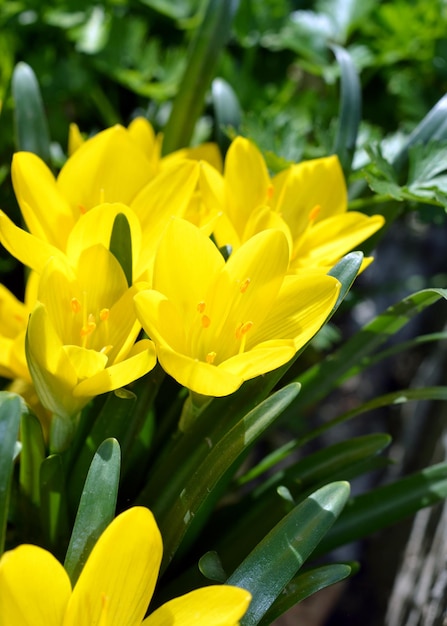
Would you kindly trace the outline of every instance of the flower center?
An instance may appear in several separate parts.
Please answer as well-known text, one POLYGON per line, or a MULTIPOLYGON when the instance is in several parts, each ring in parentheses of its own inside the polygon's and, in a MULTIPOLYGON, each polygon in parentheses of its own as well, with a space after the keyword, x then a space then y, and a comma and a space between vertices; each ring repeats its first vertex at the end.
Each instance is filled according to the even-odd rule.
MULTIPOLYGON (((249 319, 245 321, 235 323, 235 318, 239 317, 236 312, 230 304, 219 320, 215 323, 206 311, 207 306, 205 301, 202 300, 196 304, 196 310, 200 318, 200 325, 192 334, 197 342, 193 351, 199 358, 209 364, 215 364, 219 353, 215 346, 220 345, 221 335, 222 335, 228 337, 227 349, 223 345, 220 351, 220 359, 224 360, 231 355, 231 348, 235 338, 238 343, 232 354, 236 352, 240 354, 244 352, 246 347, 247 335, 255 323, 249 319), (232 339, 227 335, 235 332, 232 339)), ((249 288, 252 280, 248 277, 237 283, 237 287, 240 294, 245 294, 249 288)), ((234 299, 238 301, 237 294, 234 299)))
MULTIPOLYGON (((109 334, 108 322, 110 314, 109 308, 102 308, 97 314, 89 312, 86 303, 87 295, 84 291, 82 303, 76 296, 71 299, 71 310, 77 326, 79 330, 80 343, 83 348, 91 348, 95 334, 97 337, 99 328, 101 339, 108 338, 109 334)), ((113 346, 107 343, 98 350, 105 354, 109 353, 113 346)))

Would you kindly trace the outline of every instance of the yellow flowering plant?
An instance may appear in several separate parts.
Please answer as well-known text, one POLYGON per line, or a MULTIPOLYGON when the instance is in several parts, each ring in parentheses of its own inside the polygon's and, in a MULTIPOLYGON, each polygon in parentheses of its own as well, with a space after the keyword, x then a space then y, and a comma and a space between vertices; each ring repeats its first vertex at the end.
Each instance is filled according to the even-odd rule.
POLYGON ((323 562, 328 553, 446 497, 447 463, 441 463, 350 498, 350 480, 388 463, 383 453, 391 441, 387 433, 371 432, 320 445, 322 434, 374 408, 423 399, 447 399, 445 387, 402 389, 346 409, 334 406, 328 418, 316 420, 318 403, 390 353, 379 348, 414 316, 447 295, 446 289, 432 287, 406 296, 334 347, 334 328, 358 294, 355 278, 371 264, 374 244, 385 232, 378 196, 357 195, 350 171, 360 105, 356 70, 348 52, 337 60, 344 92, 334 151, 277 166, 238 125, 240 113, 235 93, 222 81, 212 84, 210 94, 221 142, 191 142, 220 50, 224 47, 234 11, 233 2, 210 0, 193 37, 185 72, 161 132, 137 111, 129 124, 114 123, 86 139, 72 123, 66 157, 53 159, 38 79, 27 64, 17 64, 12 81, 18 140, 10 171, 20 216, 5 203, 0 210, 0 241, 23 275, 24 290, 0 286, 0 469, 0 626, 171 626, 180 625, 266 626, 307 597, 355 573, 354 563, 323 562), (222 128, 234 127, 222 140, 222 128))

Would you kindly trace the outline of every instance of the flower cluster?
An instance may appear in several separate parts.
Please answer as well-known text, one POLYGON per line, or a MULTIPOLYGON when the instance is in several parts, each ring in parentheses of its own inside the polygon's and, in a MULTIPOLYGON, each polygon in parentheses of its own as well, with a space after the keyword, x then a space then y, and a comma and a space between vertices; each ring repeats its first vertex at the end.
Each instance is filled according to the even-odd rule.
POLYGON ((1 293, 2 338, 1 374, 32 383, 44 408, 65 419, 72 419, 94 396, 126 385, 150 371, 158 360, 166 372, 189 390, 209 397, 229 395, 246 381, 287 363, 311 339, 327 319, 337 299, 340 283, 326 273, 343 255, 379 229, 384 219, 347 211, 346 185, 336 156, 321 158, 291 166, 271 179, 261 153, 250 141, 239 137, 232 142, 223 169, 214 146, 180 151, 162 159, 159 139, 145 120, 138 118, 127 128, 117 125, 85 141, 75 129, 71 129, 70 155, 56 178, 42 160, 30 152, 15 153, 11 169, 14 188, 27 231, 15 225, 4 212, 0 213, 0 241, 17 259, 30 268, 25 303, 19 302, 3 287, 1 293), (143 329, 149 338, 138 339, 143 329), (231 253, 226 261, 223 249, 231 253))

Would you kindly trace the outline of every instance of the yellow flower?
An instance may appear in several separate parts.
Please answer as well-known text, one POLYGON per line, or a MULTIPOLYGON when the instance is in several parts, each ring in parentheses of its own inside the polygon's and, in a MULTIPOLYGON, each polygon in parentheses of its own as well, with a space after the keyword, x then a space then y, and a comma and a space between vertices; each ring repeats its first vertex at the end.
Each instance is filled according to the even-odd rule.
POLYGON ((129 288, 123 270, 114 256, 104 247, 98 244, 82 251, 74 268, 66 260, 53 257, 46 265, 40 278, 37 302, 29 320, 26 342, 26 355, 33 382, 42 404, 49 410, 63 418, 74 417, 93 396, 122 387, 146 373, 155 366, 155 346, 148 340, 142 340, 134 344, 141 327, 133 311, 132 300, 139 288, 137 284, 129 288))
MULTIPOLYGON (((119 202, 105 202, 92 208, 69 226, 69 230, 57 241, 41 228, 37 217, 31 232, 27 232, 14 224, 4 213, 0 210, 0 241, 8 251, 25 265, 40 273, 49 257, 68 258, 74 264, 80 251, 89 246, 100 243, 108 248, 115 218, 118 213, 124 214, 130 226, 132 242, 133 275, 135 280, 150 278, 153 257, 159 238, 170 216, 182 216, 188 208, 196 187, 199 174, 199 163, 189 160, 182 160, 172 167, 164 170, 137 193, 129 206, 119 202)), ((51 223, 50 211, 54 211, 54 221, 58 223, 57 208, 50 206, 46 218, 51 223)))
POLYGON ((162 554, 162 539, 152 513, 144 507, 134 507, 117 516, 102 534, 93 549, 73 590, 67 572, 51 553, 37 546, 25 544, 5 553, 0 560, 0 625, 14 626, 142 626, 235 626, 246 611, 251 597, 247 591, 237 587, 218 585, 201 588, 167 602, 144 619, 156 582, 162 554))
POLYGON ((199 394, 210 396, 222 396, 232 393, 246 380, 272 370, 289 361, 295 354, 321 327, 334 305, 339 289, 339 282, 328 276, 286 276, 289 254, 287 239, 281 231, 271 229, 262 232, 253 237, 232 254, 226 264, 216 245, 196 227, 184 220, 172 219, 160 243, 154 265, 153 289, 140 291, 135 297, 137 313, 144 328, 156 345, 159 360, 164 369, 182 385, 199 394))
POLYGON ((65 163, 56 179, 42 160, 32 153, 19 152, 14 155, 11 170, 14 189, 23 217, 30 232, 36 236, 63 250, 70 232, 81 216, 95 206, 104 202, 120 202, 128 205, 138 193, 154 176, 149 161, 137 143, 131 139, 127 130, 118 125, 99 133, 79 147, 65 163))
POLYGON ((325 273, 343 256, 377 231, 384 223, 384 217, 377 215, 369 217, 359 212, 347 211, 347 191, 342 171, 337 156, 333 156, 306 161, 292 166, 270 178, 263 156, 253 143, 239 136, 232 142, 226 157, 223 178, 213 169, 202 163, 200 185, 204 202, 222 212, 222 218, 216 225, 214 235, 219 246, 230 244, 235 249, 256 233, 268 228, 279 228, 285 232, 291 246, 290 271, 317 269, 325 273))
POLYGON ((11 379, 16 378, 21 378, 30 382, 30 378, 26 362, 24 346, 26 329, 30 308, 24 303, 18 300, 4 285, 0 285, 0 376, 11 379))

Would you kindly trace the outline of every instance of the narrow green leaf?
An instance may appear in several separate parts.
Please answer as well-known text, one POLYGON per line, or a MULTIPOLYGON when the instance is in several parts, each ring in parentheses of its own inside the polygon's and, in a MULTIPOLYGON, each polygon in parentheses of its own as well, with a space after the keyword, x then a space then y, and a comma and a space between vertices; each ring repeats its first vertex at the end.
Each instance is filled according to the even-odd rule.
POLYGON ((118 440, 121 449, 123 440, 127 438, 127 431, 133 430, 132 420, 137 400, 135 394, 125 389, 119 389, 109 394, 105 403, 95 421, 81 448, 77 451, 74 463, 69 475, 69 496, 71 508, 75 510, 84 486, 92 461, 97 453, 98 449, 105 440, 112 438, 118 440))
POLYGON ((22 409, 22 400, 18 395, 0 390, 0 556, 3 552, 5 544, 6 525, 8 517, 11 482, 16 444, 18 437, 18 433, 22 409))
POLYGON ((363 253, 359 251, 353 251, 344 256, 328 273, 328 275, 332 276, 341 282, 341 288, 334 309, 331 314, 332 315, 337 309, 346 296, 359 272, 363 259, 363 253))
MULTIPOLYGON (((216 537, 220 537, 214 547, 222 556, 226 569, 231 570, 280 520, 291 509, 290 502, 296 504, 318 488, 334 480, 350 480, 368 471, 377 464, 385 465, 388 461, 377 456, 390 442, 391 438, 384 434, 372 434, 337 443, 304 457, 290 466, 290 459, 286 461, 287 467, 279 470, 254 488, 250 495, 234 506, 222 511, 221 517, 217 516, 214 523, 216 537), (226 522, 229 518, 233 520, 230 528, 226 529, 226 522), (224 532, 219 533, 219 527, 223 527, 224 532)), ((300 441, 294 439, 295 449, 299 447, 300 441)), ((287 459, 288 455, 284 455, 278 462, 287 459)))
POLYGON ((406 518, 421 509, 443 500, 447 497, 447 463, 441 463, 427 468, 419 472, 388 485, 382 486, 365 494, 360 495, 351 499, 336 524, 319 546, 315 552, 319 555, 324 554, 339 546, 352 542, 406 518))
POLYGON ((20 461, 20 483, 22 491, 27 497, 32 505, 39 506, 40 496, 40 482, 39 478, 40 468, 45 456, 45 444, 41 424, 35 415, 28 411, 22 414, 20 429, 22 447, 20 461))
POLYGON ((349 496, 349 484, 345 482, 336 482, 323 487, 304 500, 279 522, 275 527, 258 545, 227 580, 227 584, 235 585, 248 590, 253 595, 248 611, 241 620, 241 626, 252 626, 257 625, 289 582, 321 541, 341 512, 349 496))
POLYGON ((42 527, 46 542, 51 551, 59 557, 61 546, 65 543, 68 533, 68 520, 66 494, 65 476, 61 456, 57 453, 46 458, 41 465, 40 474, 40 506, 42 527))
POLYGON ((212 83, 211 89, 213 106, 215 115, 215 130, 216 140, 224 156, 231 142, 231 138, 229 135, 229 130, 237 134, 239 130, 241 122, 242 114, 238 99, 234 91, 227 81, 221 78, 215 78, 212 83))
POLYGON ((111 253, 113 254, 120 264, 126 277, 129 288, 132 284, 132 246, 130 226, 126 217, 123 213, 118 213, 115 218, 111 235, 109 248, 111 253))
POLYGON ((206 455, 199 461, 177 466, 177 471, 173 471, 172 464, 168 482, 151 507, 157 518, 164 542, 163 569, 172 559, 187 532, 196 520, 198 512, 212 495, 221 478, 235 462, 277 418, 296 396, 300 388, 293 383, 276 392, 251 411, 233 426, 222 432, 219 437, 211 433, 200 444, 205 447, 206 455))
POLYGON ((118 442, 113 439, 108 439, 101 444, 96 453, 91 464, 80 501, 76 518, 65 560, 64 566, 69 575, 73 585, 74 585, 92 549, 99 537, 114 517, 116 505, 120 471, 120 450, 118 442))
POLYGON ((329 565, 324 565, 301 573, 294 577, 264 616, 259 623, 259 626, 268 626, 288 610, 300 602, 321 590, 327 587, 337 583, 351 575, 352 567, 347 564, 333 564, 329 565))
POLYGON ((434 106, 420 122, 410 135, 404 145, 396 156, 393 161, 393 165, 398 172, 404 167, 408 160, 409 150, 413 145, 427 142, 432 139, 441 140, 447 138, 447 94, 445 94, 434 106))
POLYGON ((401 404, 411 401, 422 400, 447 400, 447 386, 439 386, 437 387, 415 388, 404 389, 379 396, 329 421, 300 438, 300 445, 303 445, 330 429, 355 417, 369 411, 386 406, 401 404))
MULTIPOLYGON (((370 435, 366 435, 339 442, 308 455, 286 468, 272 475, 270 479, 255 490, 256 497, 280 484, 285 484, 292 490, 292 494, 297 494, 300 489, 307 488, 320 482, 326 481, 337 473, 347 471, 351 466, 378 454, 384 450, 391 442, 391 437, 387 434, 375 433, 370 435)), ((300 440, 295 440, 296 446, 289 448, 287 456, 281 456, 276 462, 284 461, 300 444, 300 440)), ((259 471, 247 473, 251 480, 259 475, 259 471)), ((240 483, 246 482, 248 478, 244 478, 240 483)))
POLYGON ((44 110, 43 103, 38 82, 32 68, 24 62, 19 62, 15 67, 12 78, 12 94, 14 102, 14 109, 17 150, 29 151, 39 155, 45 162, 50 163, 50 141, 47 120, 44 110))
POLYGON ((338 126, 333 151, 338 155, 346 178, 349 174, 355 149, 361 117, 362 102, 360 81, 357 70, 350 54, 346 49, 333 43, 330 47, 334 54, 339 65, 341 73, 340 101, 338 126))
POLYGON ((388 309, 365 326, 350 339, 344 343, 342 347, 322 361, 299 376, 299 380, 303 387, 299 399, 293 405, 294 412, 299 403, 300 408, 315 402, 324 397, 344 379, 352 368, 357 367, 359 363, 402 328, 416 315, 440 299, 447 297, 447 290, 441 289, 426 289, 410 295, 388 309))
POLYGON ((187 61, 187 67, 183 77, 176 97, 174 101, 170 117, 164 131, 163 149, 164 155, 189 144, 196 122, 204 106, 205 95, 216 67, 220 54, 226 43, 230 33, 232 20, 240 0, 209 0, 207 6, 202 23, 198 29, 191 43, 187 61))

